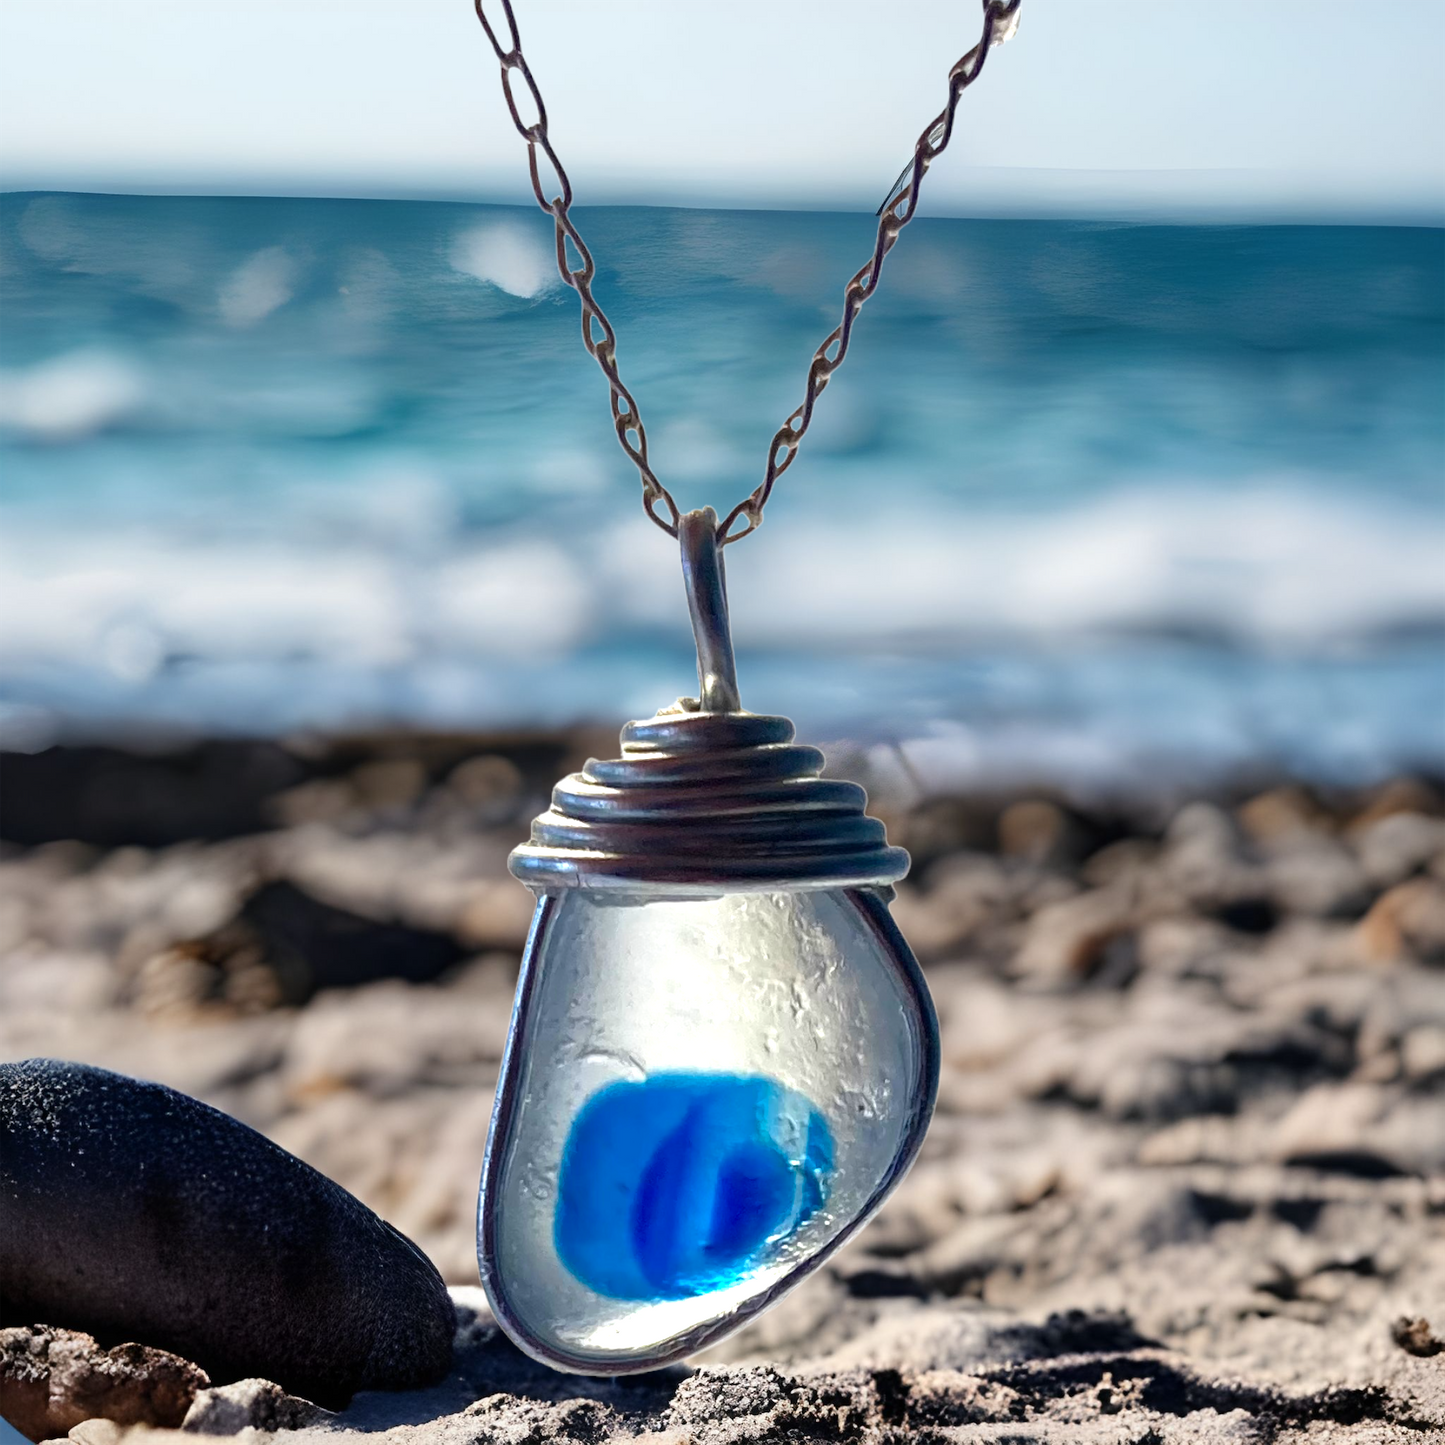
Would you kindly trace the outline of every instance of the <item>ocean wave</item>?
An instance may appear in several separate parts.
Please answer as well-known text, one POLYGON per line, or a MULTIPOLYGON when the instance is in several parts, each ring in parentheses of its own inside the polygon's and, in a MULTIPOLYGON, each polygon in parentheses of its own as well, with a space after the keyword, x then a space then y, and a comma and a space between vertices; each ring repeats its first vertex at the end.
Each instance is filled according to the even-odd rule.
MULTIPOLYGON (((727 555, 745 700, 829 735, 902 739, 917 769, 1051 767, 1081 775, 1154 760, 1282 755, 1325 772, 1441 755, 1445 439, 1442 233, 1403 228, 1134 227, 920 220, 910 231, 757 536, 727 555)), ((32 732, 120 725, 271 732, 378 720, 457 727, 638 715, 692 687, 693 660, 675 548, 638 517, 636 479, 611 438, 604 383, 578 343, 576 300, 556 278, 549 221, 534 210, 445 204, 36 195, 0 213, 0 297, 5 313, 0 439, 7 512, 0 567, 0 702, 32 732)), ((607 209, 581 215, 626 377, 647 418, 651 460, 683 506, 729 503, 754 485, 770 431, 795 402, 812 348, 836 321, 840 289, 872 242, 869 216, 607 209)))
POLYGON ((289 301, 293 297, 297 268, 295 260, 283 247, 273 246, 258 251, 244 261, 221 286, 217 300, 219 314, 227 325, 239 328, 253 326, 289 301))
POLYGON ((758 536, 760 577, 739 594, 734 610, 740 630, 768 639, 804 635, 822 640, 983 635, 1069 636, 1084 633, 1201 634, 1252 645, 1317 646, 1394 631, 1445 627, 1445 515, 1403 508, 1393 512, 1271 487, 1222 494, 1164 487, 1122 491, 1086 506, 1028 515, 973 514, 962 508, 886 516, 862 529, 831 521, 786 537, 758 536))
POLYGON ((456 270, 498 287, 509 294, 524 299, 530 299, 559 283, 552 258, 533 232, 518 225, 504 222, 466 229, 454 239, 451 250, 451 261, 456 270))
POLYGON ((0 373, 0 425, 31 441, 54 444, 84 439, 135 415, 147 397, 148 390, 142 370, 119 355, 103 350, 81 349, 26 368, 12 368, 0 373))
MULTIPOLYGON (((1347 647, 1382 637, 1445 630, 1445 521, 1428 515, 1386 514, 1279 490, 1230 497, 1135 491, 1054 515, 972 515, 961 509, 890 517, 863 528, 832 522, 760 535, 732 560, 732 616, 739 647, 897 650, 944 657, 988 639, 1051 641, 1096 637, 1191 637, 1273 651, 1347 647)), ((389 663, 432 656, 503 657, 536 652, 559 655, 601 640, 640 646, 657 633, 684 635, 685 611, 674 548, 640 522, 597 539, 566 535, 457 540, 425 519, 426 488, 412 488, 407 506, 376 511, 374 526, 340 542, 200 537, 193 532, 92 535, 78 529, 13 528, 0 549, 0 606, 9 620, 0 639, 0 662, 47 659, 99 664, 117 627, 155 636, 160 656, 282 658, 302 653, 389 663)))

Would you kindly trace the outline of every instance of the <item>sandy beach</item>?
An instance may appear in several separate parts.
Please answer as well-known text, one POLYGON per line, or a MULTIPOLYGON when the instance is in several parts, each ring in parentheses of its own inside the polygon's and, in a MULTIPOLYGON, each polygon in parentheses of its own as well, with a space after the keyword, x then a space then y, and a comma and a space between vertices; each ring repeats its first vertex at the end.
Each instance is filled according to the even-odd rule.
MULTIPOLYGON (((893 912, 924 964, 943 1028, 940 1106, 919 1163, 860 1239, 781 1305, 689 1367, 620 1383, 556 1375, 520 1356, 490 1321, 477 1282, 473 1235, 476 1181, 531 897, 505 874, 505 859, 557 775, 614 742, 602 731, 483 737, 397 734, 284 744, 210 743, 141 755, 98 746, 7 757, 0 891, 0 1060, 57 1056, 163 1082, 232 1113, 334 1179, 418 1243, 452 1287, 460 1322, 452 1376, 430 1391, 360 1395, 338 1417, 279 1411, 271 1394, 214 1379, 191 1403, 188 1429, 227 1434, 251 1425, 386 1435, 392 1441, 903 1439, 975 1441, 1422 1441, 1445 1429, 1445 819, 1439 787, 1418 778, 1331 796, 1285 783, 1188 798, 1135 797, 1087 807, 1043 794, 906 797, 873 777, 874 808, 915 858, 893 912)), ((84 1445, 109 1445, 124 1427, 94 1419, 73 1429, 84 1445)))

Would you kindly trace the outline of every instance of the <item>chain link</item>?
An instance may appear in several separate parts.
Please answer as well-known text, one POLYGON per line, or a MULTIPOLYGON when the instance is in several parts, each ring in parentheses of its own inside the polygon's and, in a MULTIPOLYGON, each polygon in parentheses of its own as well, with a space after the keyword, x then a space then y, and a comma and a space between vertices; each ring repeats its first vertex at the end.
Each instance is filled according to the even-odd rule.
MULTIPOLYGON (((646 432, 636 402, 622 381, 617 367, 615 332, 591 290, 596 264, 569 214, 573 190, 549 139, 546 107, 523 54, 511 0, 498 0, 506 22, 506 45, 484 11, 487 0, 474 0, 475 13, 500 62, 503 93, 514 125, 527 144, 530 179, 536 202, 553 217, 558 271, 564 282, 577 292, 581 305, 583 343, 608 379, 613 422, 619 442, 640 475, 645 513, 669 536, 678 536, 680 508, 649 466, 646 432), (513 89, 513 76, 521 76, 536 119, 524 120, 513 89), (539 157, 544 159, 555 177, 556 195, 549 199, 539 157), (572 266, 568 247, 575 251, 578 265, 572 266)), ((918 137, 910 166, 901 174, 880 211, 874 254, 846 285, 842 321, 817 349, 809 369, 804 399, 773 436, 763 482, 725 517, 717 533, 723 547, 756 531, 777 480, 792 463, 812 419, 817 400, 846 356, 857 314, 877 288, 885 258, 916 211, 923 175, 951 140, 956 109, 963 91, 978 78, 990 48, 1014 34, 1022 0, 984 0, 982 38, 949 71, 947 105, 918 137)))

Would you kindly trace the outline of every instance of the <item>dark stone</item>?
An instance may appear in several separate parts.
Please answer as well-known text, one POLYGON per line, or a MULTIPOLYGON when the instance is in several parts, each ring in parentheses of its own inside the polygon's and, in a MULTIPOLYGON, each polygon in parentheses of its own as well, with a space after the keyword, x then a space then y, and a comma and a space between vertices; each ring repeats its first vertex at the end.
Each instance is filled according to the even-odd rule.
POLYGON ((1398 1318, 1392 1327, 1392 1337, 1396 1344, 1410 1354, 1420 1358, 1431 1358, 1445 1352, 1445 1341, 1435 1335, 1425 1317, 1407 1317, 1398 1318))
POLYGON ((1022 1324, 999 1330, 994 1341, 1029 1361, 1046 1360, 1075 1355, 1130 1351, 1159 1347, 1159 1342, 1141 1334, 1127 1314, 1116 1312, 1088 1312, 1075 1309, 1051 1314, 1042 1325, 1022 1324))
POLYGON ((208 742, 149 755, 106 746, 57 746, 34 754, 6 753, 3 757, 4 788, 0 792, 0 838, 26 845, 73 839, 103 846, 133 845, 160 847, 188 839, 213 840, 261 831, 272 824, 264 807, 267 797, 302 780, 304 768, 278 745, 261 742, 208 742))
POLYGON ((1412 1171, 1401 1167, 1393 1161, 1375 1152, 1363 1149, 1339 1149, 1295 1154, 1285 1160, 1286 1164, 1294 1167, 1311 1168, 1324 1172, 1341 1174, 1369 1180, 1411 1177, 1412 1171))
POLYGON ((287 881, 266 883, 247 900, 237 921, 224 930, 232 945, 254 944, 278 975, 286 1002, 303 1003, 322 988, 355 986, 387 978, 402 978, 414 982, 431 982, 462 960, 466 953, 449 934, 371 919, 322 902, 287 881))
POLYGON ((1252 935, 1262 935, 1271 932, 1279 921, 1279 910, 1269 898, 1261 896, 1241 898, 1227 901, 1212 910, 1212 916, 1228 927, 1236 931, 1252 935))
POLYGON ((224 738, 148 748, 64 743, 33 753, 0 751, 0 839, 27 846, 71 839, 103 847, 130 845, 158 848, 189 840, 218 840, 266 831, 282 821, 276 806, 278 796, 308 781, 344 778, 373 762, 416 761, 430 786, 450 774, 459 763, 485 754, 504 758, 516 768, 524 793, 514 801, 517 817, 535 810, 567 763, 586 750, 581 739, 569 735, 526 733, 489 734, 378 733, 283 745, 263 740, 224 738))
POLYGON ((1276 1218, 1291 1225, 1302 1233, 1309 1233, 1316 1225, 1325 1205, 1325 1200, 1303 1197, 1276 1199, 1271 1206, 1271 1211, 1276 1218))
POLYGON ((927 1298, 931 1291, 929 1284, 902 1270, 889 1270, 874 1268, 866 1268, 848 1274, 843 1281, 850 1295, 856 1299, 927 1298))
POLYGON ((1236 1199, 1217 1193, 1195 1190, 1188 1190, 1188 1197, 1191 1209, 1211 1227, 1224 1223, 1241 1221, 1250 1217, 1254 1212, 1254 1205, 1248 1201, 1236 1199))
POLYGON ((94 1334, 101 1342, 135 1340, 193 1359, 219 1384, 258 1375, 324 1405, 341 1405, 358 1389, 406 1389, 439 1380, 449 1370, 455 1317, 444 1283, 420 1250, 339 1186, 239 1122, 174 1090, 89 1067, 48 1059, 0 1066, 0 1323, 45 1321, 94 1334))

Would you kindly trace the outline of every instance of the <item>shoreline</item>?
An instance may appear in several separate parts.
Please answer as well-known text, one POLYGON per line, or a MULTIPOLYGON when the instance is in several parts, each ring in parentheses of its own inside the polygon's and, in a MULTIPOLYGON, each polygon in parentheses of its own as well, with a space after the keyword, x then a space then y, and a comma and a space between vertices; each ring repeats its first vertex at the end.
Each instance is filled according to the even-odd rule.
MULTIPOLYGON (((465 730, 389 728, 269 737, 136 734, 55 744, 31 751, 0 748, 0 849, 73 841, 100 849, 121 846, 160 848, 188 842, 216 842, 318 821, 362 829, 424 820, 428 801, 446 793, 458 768, 479 758, 494 759, 507 778, 505 792, 488 798, 487 826, 510 823, 519 842, 531 817, 545 809, 552 785, 591 757, 614 757, 619 743, 614 726, 596 725, 465 730)), ((991 783, 954 775, 914 757, 915 745, 818 741, 827 759, 824 775, 850 778, 867 788, 870 809, 893 828, 916 829, 916 815, 954 815, 954 832, 924 850, 991 846, 1000 817, 1016 802, 1035 800, 1062 810, 1081 841, 1093 838, 1098 846, 1134 833, 1157 838, 1185 802, 1204 801, 1232 810, 1276 789, 1294 790, 1342 825, 1377 798, 1408 783, 1426 800, 1445 796, 1445 770, 1415 769, 1367 782, 1327 783, 1272 760, 1196 771, 1140 768, 1125 782, 1062 781, 1048 772, 1008 774, 991 783)), ((462 775, 460 803, 475 790, 462 775)))

